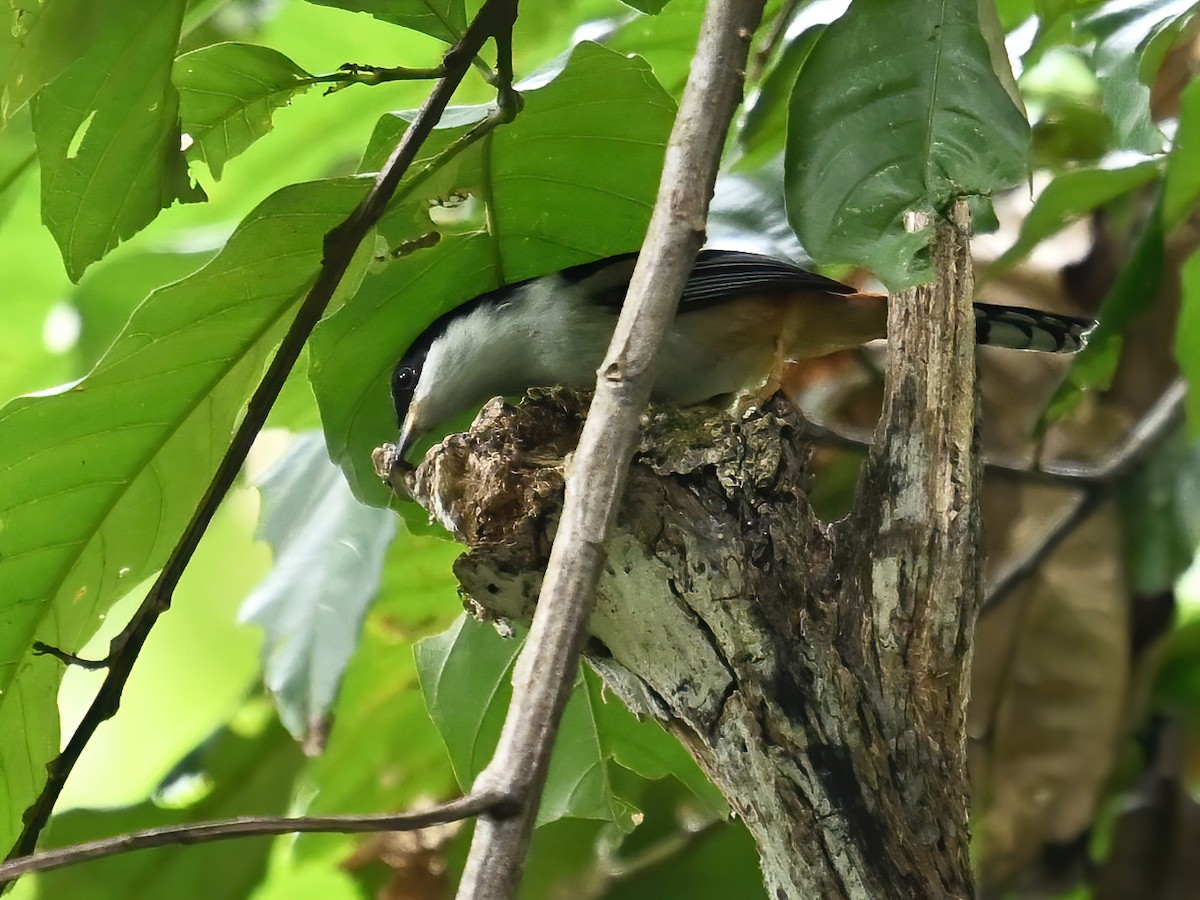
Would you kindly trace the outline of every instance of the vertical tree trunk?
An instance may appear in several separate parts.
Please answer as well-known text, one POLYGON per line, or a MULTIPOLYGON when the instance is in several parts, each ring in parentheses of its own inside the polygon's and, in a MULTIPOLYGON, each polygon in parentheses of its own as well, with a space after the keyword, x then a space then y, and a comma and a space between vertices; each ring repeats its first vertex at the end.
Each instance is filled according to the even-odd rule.
MULTIPOLYGON (((590 626, 589 659, 633 709, 658 716, 683 741, 743 818, 758 843, 766 885, 773 897, 967 897, 973 894, 968 852, 965 714, 972 628, 978 600, 978 465, 974 448, 974 336, 966 213, 958 208, 953 222, 939 223, 933 249, 940 280, 894 298, 889 323, 892 344, 884 412, 853 513, 832 527, 818 522, 807 501, 808 457, 795 411, 780 397, 739 420, 707 411, 655 410, 634 464, 590 626)), ((572 449, 582 413, 578 397, 555 394, 527 400, 519 411, 494 402, 466 435, 449 438, 417 471, 414 494, 470 547, 455 568, 469 595, 494 615, 528 617, 561 501, 561 458, 572 449)))

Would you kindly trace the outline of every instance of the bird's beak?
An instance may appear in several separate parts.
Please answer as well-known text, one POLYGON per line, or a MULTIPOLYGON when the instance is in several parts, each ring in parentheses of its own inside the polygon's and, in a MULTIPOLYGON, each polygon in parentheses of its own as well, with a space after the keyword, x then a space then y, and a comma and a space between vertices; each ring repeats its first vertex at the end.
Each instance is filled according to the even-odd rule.
POLYGON ((405 462, 409 453, 418 440, 423 436, 424 432, 415 425, 418 418, 416 406, 411 406, 401 431, 397 445, 397 457, 400 461, 405 462))

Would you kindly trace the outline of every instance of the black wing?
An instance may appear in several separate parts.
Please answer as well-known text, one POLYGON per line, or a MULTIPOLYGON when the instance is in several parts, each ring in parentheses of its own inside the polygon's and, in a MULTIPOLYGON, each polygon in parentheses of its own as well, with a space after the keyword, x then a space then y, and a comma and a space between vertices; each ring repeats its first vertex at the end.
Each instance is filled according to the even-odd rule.
POLYGON ((733 296, 760 293, 809 291, 843 295, 856 293, 854 288, 799 267, 789 262, 758 254, 724 250, 703 250, 699 255, 682 297, 683 304, 706 304, 721 301, 733 296))
MULTIPOLYGON (((855 293, 855 289, 785 261, 759 254, 730 250, 708 249, 700 252, 682 296, 681 304, 690 306, 707 305, 745 294, 804 291, 814 291, 840 295, 855 293)), ((561 276, 570 283, 580 285, 602 305, 620 306, 623 302, 638 254, 631 253, 573 267, 564 271, 561 276)))

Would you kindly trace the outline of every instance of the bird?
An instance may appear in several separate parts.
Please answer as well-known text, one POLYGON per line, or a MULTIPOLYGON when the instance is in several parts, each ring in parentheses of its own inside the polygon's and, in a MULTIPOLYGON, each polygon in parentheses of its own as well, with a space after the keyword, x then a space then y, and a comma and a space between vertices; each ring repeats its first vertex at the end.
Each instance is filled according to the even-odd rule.
MULTIPOLYGON (((499 395, 518 395, 533 387, 593 388, 637 259, 637 252, 613 256, 504 286, 469 300, 431 323, 409 347, 393 369, 391 391, 400 434, 394 457, 402 462, 421 438, 451 419, 499 395)), ((657 358, 652 400, 683 407, 753 390, 761 397, 774 391, 783 363, 822 356, 886 337, 887 294, 864 292, 776 257, 735 250, 701 249, 657 358)), ((1025 308, 975 303, 976 342, 1022 350, 1069 353, 1081 350, 1094 321, 1025 308)))

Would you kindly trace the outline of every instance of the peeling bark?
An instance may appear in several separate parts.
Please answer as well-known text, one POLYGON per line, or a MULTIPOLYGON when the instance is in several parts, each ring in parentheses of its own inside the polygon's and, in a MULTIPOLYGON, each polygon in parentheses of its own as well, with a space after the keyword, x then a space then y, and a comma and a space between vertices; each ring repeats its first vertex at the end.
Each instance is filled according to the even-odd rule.
MULTIPOLYGON (((965 717, 970 636, 978 601, 976 462, 973 446, 973 327, 964 222, 941 225, 935 248, 943 281, 896 298, 890 324, 894 346, 885 411, 854 512, 830 527, 814 516, 807 497, 809 449, 801 444, 799 415, 781 395, 737 418, 723 411, 651 408, 607 554, 585 653, 633 711, 656 716, 681 739, 744 820, 757 841, 768 891, 777 898, 967 897, 973 894, 968 852, 965 717)), ((455 573, 482 615, 528 619, 562 506, 564 463, 578 436, 587 400, 564 391, 536 392, 515 408, 493 400, 467 434, 452 436, 431 452, 410 481, 411 494, 470 549, 456 562, 455 573)))

